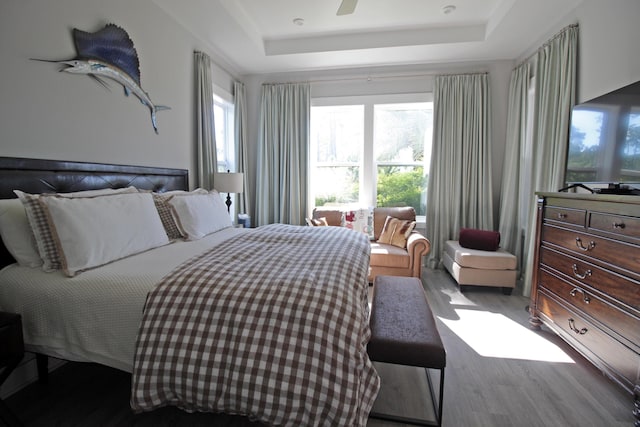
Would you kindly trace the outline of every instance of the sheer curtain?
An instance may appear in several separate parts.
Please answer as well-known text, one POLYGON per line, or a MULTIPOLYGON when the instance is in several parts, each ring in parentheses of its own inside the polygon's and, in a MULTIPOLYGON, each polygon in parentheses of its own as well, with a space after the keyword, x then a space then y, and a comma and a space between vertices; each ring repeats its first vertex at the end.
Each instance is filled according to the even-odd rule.
POLYGON ((432 156, 427 193, 427 206, 426 227, 427 235, 431 242, 431 250, 428 261, 430 267, 435 268, 441 264, 442 249, 446 240, 456 238, 461 227, 493 229, 490 142, 490 107, 488 74, 477 74, 436 76, 434 84, 434 122, 432 156))
POLYGON ((250 203, 250 193, 247 157, 247 125, 246 120, 247 114, 246 95, 244 83, 239 82, 234 82, 234 137, 237 162, 237 171, 244 173, 243 177, 244 181, 244 191, 237 197, 239 213, 249 213, 251 208, 250 203))
POLYGON ((197 161, 198 168, 197 173, 197 186, 207 189, 214 189, 213 175, 217 168, 216 149, 213 106, 213 91, 211 65, 211 60, 209 56, 202 52, 194 52, 196 91, 197 161))
POLYGON ((263 84, 258 143, 256 187, 256 225, 262 225, 279 222, 300 225, 304 224, 307 199, 309 128, 310 124, 310 87, 308 83, 290 83, 286 84, 263 84))
MULTIPOLYGON (((525 229, 524 248, 522 255, 524 270, 523 278, 524 282, 523 295, 529 295, 531 288, 531 274, 533 261, 536 200, 534 191, 556 191, 563 186, 571 109, 575 102, 576 68, 578 33, 578 25, 572 25, 564 29, 545 44, 538 51, 529 61, 535 63, 535 89, 532 125, 532 152, 530 176, 526 177, 530 183, 529 187, 520 182, 517 190, 527 192, 519 198, 526 200, 522 209, 528 209, 528 223, 517 225, 525 229)), ((510 194, 505 186, 502 192, 504 198, 501 204, 501 222, 500 229, 510 233, 517 203, 514 194, 510 194)), ((510 118, 507 146, 516 145, 513 150, 522 150, 523 139, 521 133, 514 135, 511 130, 517 130, 519 117, 510 118)), ((512 166, 513 175, 505 177, 503 183, 508 183, 516 173, 521 176, 526 163, 520 160, 515 167, 505 163, 505 171, 512 166)), ((510 93, 510 99, 520 99, 521 104, 520 109, 526 109, 526 99, 515 93, 510 93)), ((513 161, 514 156, 505 157, 505 162, 513 161)), ((523 89, 512 86, 511 90, 518 91, 523 89)))

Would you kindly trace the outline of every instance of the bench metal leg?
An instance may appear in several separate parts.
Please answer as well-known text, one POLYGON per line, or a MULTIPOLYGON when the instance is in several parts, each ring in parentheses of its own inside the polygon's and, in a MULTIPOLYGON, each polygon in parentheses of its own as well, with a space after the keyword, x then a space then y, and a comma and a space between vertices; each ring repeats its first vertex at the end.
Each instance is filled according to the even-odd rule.
POLYGON ((38 376, 38 382, 41 384, 48 384, 48 356, 40 353, 36 353, 36 360, 38 376))
POLYGON ((405 417, 398 415, 389 414, 374 412, 370 413, 370 418, 378 419, 395 422, 423 426, 435 426, 440 427, 442 422, 443 402, 444 368, 440 369, 439 368, 440 374, 439 399, 437 400, 438 404, 436 402, 435 390, 433 386, 429 370, 429 368, 425 368, 431 403, 436 420, 427 420, 409 417, 405 417))

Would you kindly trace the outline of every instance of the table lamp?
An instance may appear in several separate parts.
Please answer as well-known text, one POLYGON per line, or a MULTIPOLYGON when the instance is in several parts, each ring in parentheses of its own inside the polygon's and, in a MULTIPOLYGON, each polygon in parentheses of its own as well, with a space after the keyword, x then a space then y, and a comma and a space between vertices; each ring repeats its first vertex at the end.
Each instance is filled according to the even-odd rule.
POLYGON ((216 190, 223 193, 227 192, 226 204, 229 212, 230 212, 231 200, 230 193, 243 193, 243 173, 231 173, 228 170, 227 173, 214 173, 214 186, 216 190))

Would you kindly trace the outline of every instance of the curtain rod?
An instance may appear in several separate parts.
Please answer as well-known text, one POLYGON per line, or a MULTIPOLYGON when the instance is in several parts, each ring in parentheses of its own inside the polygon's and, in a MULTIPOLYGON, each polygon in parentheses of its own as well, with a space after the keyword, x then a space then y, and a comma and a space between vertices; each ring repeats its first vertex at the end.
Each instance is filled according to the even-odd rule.
POLYGON ((434 73, 422 73, 418 74, 396 75, 381 75, 377 76, 373 75, 360 76, 348 77, 342 77, 321 79, 313 79, 308 81, 310 83, 338 82, 339 81, 354 81, 365 80, 368 82, 375 80, 394 79, 400 79, 405 78, 409 79, 416 78, 429 77, 435 75, 434 73))
MULTIPOLYGON (((417 78, 441 76, 456 75, 477 75, 488 74, 487 70, 480 72, 447 73, 430 72, 426 73, 399 75, 373 75, 346 77, 338 77, 334 78, 303 80, 299 81, 287 82, 288 83, 307 83, 311 84, 316 83, 326 83, 346 81, 360 81, 364 80, 370 82, 374 80, 397 79, 413 79, 417 78)), ((281 84, 283 83, 271 82, 262 84, 281 84)))
POLYGON ((559 31, 555 34, 532 53, 515 67, 514 66, 514 70, 526 63, 527 63, 536 55, 554 41, 565 33, 572 28, 579 28, 579 23, 568 25, 559 31))
POLYGON ((233 73, 232 73, 226 68, 218 63, 218 62, 214 61, 208 53, 201 50, 193 50, 194 55, 195 54, 201 54, 206 56, 209 60, 211 66, 215 65, 215 66, 219 68, 229 76, 232 80, 236 80, 237 76, 233 73))

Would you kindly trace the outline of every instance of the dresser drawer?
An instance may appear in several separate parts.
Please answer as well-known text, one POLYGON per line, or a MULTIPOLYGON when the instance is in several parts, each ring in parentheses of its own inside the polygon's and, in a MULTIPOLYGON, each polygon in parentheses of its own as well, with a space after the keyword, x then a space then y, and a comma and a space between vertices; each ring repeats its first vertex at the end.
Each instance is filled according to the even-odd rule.
POLYGON ((548 266, 565 276, 579 283, 585 284, 616 300, 640 313, 640 282, 599 267, 595 265, 585 261, 579 257, 575 257, 564 254, 549 248, 542 247, 540 250, 540 260, 541 264, 548 266))
POLYGON ((598 328, 559 302, 542 288, 537 296, 537 308, 541 314, 544 321, 563 336, 568 342, 582 352, 586 352, 586 356, 592 360, 616 380, 620 381, 624 387, 631 390, 636 379, 638 364, 638 354, 598 328))
POLYGON ((576 255, 589 261, 604 263, 606 265, 615 268, 623 269, 639 278, 640 276, 640 246, 635 245, 628 243, 616 241, 606 238, 586 233, 562 228, 549 224, 543 224, 541 235, 542 243, 547 242, 559 246, 576 254, 576 255))
POLYGON ((594 212, 590 214, 588 228, 592 230, 605 232, 620 236, 626 236, 640 241, 640 218, 634 217, 615 215, 594 212))
POLYGON ((579 226, 584 227, 586 219, 586 210, 567 208, 563 207, 549 206, 544 207, 544 219, 547 220, 555 221, 566 224, 579 226))
POLYGON ((624 336, 629 342, 628 345, 637 347, 635 349, 640 351, 637 346, 640 345, 640 319, 629 312, 626 312, 602 299, 589 290, 589 288, 570 283, 562 278, 542 269, 539 274, 539 286, 554 294, 561 300, 565 301, 572 306, 595 319, 620 336, 622 341, 624 336))

